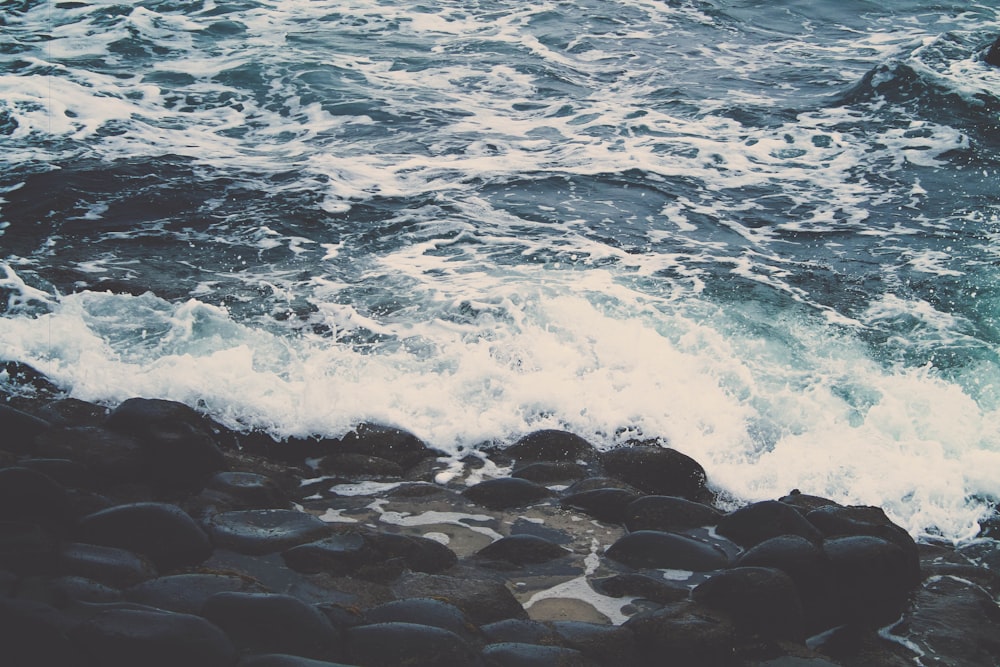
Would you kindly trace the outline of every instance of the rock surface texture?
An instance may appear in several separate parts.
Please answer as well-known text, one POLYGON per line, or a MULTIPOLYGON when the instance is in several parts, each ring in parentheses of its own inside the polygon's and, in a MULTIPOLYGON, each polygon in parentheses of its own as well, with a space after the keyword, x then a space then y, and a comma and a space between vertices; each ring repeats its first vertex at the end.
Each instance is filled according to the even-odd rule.
POLYGON ((102 667, 130 665, 431 667, 623 666, 848 667, 923 665, 995 666, 1000 663, 1000 556, 988 535, 966 547, 916 542, 877 508, 844 506, 798 492, 726 512, 716 506, 710 479, 696 461, 663 443, 642 441, 601 452, 576 434, 540 430, 490 454, 495 465, 450 460, 404 430, 365 423, 344 437, 275 441, 266 434, 232 432, 186 406, 164 400, 130 399, 113 409, 39 396, 0 403, 0 662, 12 665, 102 667), (512 470, 514 475, 483 478, 483 470, 512 470))

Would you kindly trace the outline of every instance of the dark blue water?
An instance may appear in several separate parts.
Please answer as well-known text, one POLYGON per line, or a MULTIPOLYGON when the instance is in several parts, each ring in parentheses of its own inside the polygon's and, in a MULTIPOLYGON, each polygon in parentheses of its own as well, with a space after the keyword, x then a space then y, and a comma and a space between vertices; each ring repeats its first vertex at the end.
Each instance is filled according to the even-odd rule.
POLYGON ((278 435, 344 432, 363 419, 402 425, 446 452, 509 440, 537 427, 567 428, 608 447, 630 436, 658 437, 703 462, 715 487, 737 499, 772 498, 794 487, 847 502, 880 504, 913 533, 968 538, 1000 495, 1000 288, 1000 70, 982 59, 1000 30, 996 3, 865 2, 457 1, 422 5, 384 0, 248 2, 0 2, 0 348, 5 358, 35 365, 73 396, 112 404, 135 394, 183 400, 235 427, 267 429, 278 435))

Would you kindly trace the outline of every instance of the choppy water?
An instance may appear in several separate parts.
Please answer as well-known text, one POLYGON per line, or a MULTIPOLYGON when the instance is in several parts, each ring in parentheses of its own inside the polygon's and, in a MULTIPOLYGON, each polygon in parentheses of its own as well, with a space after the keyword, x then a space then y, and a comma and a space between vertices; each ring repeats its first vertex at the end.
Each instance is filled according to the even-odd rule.
POLYGON ((969 539, 1000 496, 1000 70, 982 61, 982 52, 1000 33, 1000 10, 994 2, 864 1, 450 0, 424 5, 393 0, 0 1, 0 357, 33 364, 78 398, 111 403, 136 395, 185 400, 232 426, 267 429, 278 435, 343 432, 364 419, 407 427, 436 447, 455 453, 542 427, 567 428, 606 448, 629 437, 659 437, 704 463, 713 486, 743 500, 778 497, 795 487, 846 502, 881 504, 912 533, 969 539))

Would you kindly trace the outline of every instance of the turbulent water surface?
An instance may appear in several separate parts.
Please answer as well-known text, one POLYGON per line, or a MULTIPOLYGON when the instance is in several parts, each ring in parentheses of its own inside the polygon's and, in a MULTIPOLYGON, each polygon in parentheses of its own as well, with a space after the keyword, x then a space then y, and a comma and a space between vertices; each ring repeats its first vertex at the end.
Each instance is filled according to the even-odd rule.
POLYGON ((343 433, 363 419, 397 425, 454 454, 541 428, 565 428, 606 448, 633 437, 660 438, 705 464, 712 486, 738 501, 778 497, 793 488, 845 502, 879 504, 914 534, 970 539, 1000 494, 1000 69, 983 62, 984 49, 1000 34, 1000 10, 994 2, 743 0, 448 0, 427 4, 390 0, 150 0, 139 2, 4 0, 0 7, 0 356, 39 368, 74 397, 111 404, 134 395, 182 400, 234 427, 266 429, 278 436, 343 433))

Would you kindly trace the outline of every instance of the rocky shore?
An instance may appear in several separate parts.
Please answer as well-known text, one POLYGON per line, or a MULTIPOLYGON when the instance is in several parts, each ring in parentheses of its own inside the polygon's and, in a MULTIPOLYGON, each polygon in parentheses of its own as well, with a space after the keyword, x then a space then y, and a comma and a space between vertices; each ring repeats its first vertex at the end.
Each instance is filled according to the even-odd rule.
POLYGON ((31 368, 7 363, 0 402, 0 644, 4 666, 331 666, 717 666, 818 667, 1000 665, 1000 558, 992 524, 968 546, 916 542, 877 507, 847 507, 803 492, 722 512, 698 462, 660 442, 634 442, 603 453, 573 433, 543 430, 455 461, 399 429, 364 423, 342 439, 310 438, 277 442, 266 434, 233 432, 179 402, 134 398, 110 409, 65 397, 31 368))

